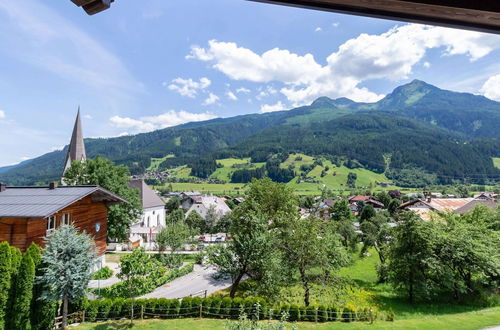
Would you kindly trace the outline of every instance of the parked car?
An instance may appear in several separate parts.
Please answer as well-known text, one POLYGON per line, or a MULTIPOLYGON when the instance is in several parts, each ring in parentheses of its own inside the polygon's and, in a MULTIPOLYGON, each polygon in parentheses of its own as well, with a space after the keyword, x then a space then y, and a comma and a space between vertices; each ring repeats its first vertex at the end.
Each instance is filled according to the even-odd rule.
POLYGON ((215 241, 216 243, 223 242, 224 242, 224 238, 222 237, 216 237, 215 241))
POLYGON ((202 236, 199 236, 199 241, 205 242, 206 241, 206 237, 204 235, 200 235, 202 236))

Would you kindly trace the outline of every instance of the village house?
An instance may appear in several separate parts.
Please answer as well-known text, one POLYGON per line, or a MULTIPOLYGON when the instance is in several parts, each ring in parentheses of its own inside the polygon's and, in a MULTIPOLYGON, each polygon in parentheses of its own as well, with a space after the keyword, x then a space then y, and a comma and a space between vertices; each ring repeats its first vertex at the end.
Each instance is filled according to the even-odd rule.
POLYGON ((139 190, 143 211, 141 216, 136 223, 131 226, 130 231, 130 241, 133 246, 145 246, 148 248, 153 248, 156 235, 166 224, 165 202, 142 180, 131 180, 128 186, 139 190))
POLYGON ((352 211, 355 215, 359 215, 361 212, 364 205, 372 205, 374 209, 379 210, 380 210, 385 208, 384 204, 380 202, 373 199, 372 196, 368 195, 357 195, 349 198, 349 204, 352 211))
POLYGON ((46 239, 55 229, 64 224, 71 224, 81 231, 90 234, 96 243, 98 257, 102 263, 106 249, 108 206, 119 203, 126 203, 127 201, 113 193, 98 186, 66 186, 58 187, 56 183, 52 183, 49 187, 11 187, 0 183, 0 241, 5 241, 23 251, 33 242, 43 247, 46 239))
POLYGON ((187 216, 194 211, 198 213, 201 217, 205 219, 210 208, 213 208, 217 215, 221 217, 231 212, 231 209, 227 205, 223 199, 217 196, 213 195, 207 195, 188 193, 181 193, 181 206, 186 212, 186 216, 187 216))
POLYGON ((416 199, 401 204, 400 208, 412 211, 419 215, 422 219, 427 221, 430 220, 433 213, 450 213, 463 214, 473 209, 480 204, 493 209, 498 207, 498 203, 492 200, 471 198, 429 198, 423 199, 416 199))

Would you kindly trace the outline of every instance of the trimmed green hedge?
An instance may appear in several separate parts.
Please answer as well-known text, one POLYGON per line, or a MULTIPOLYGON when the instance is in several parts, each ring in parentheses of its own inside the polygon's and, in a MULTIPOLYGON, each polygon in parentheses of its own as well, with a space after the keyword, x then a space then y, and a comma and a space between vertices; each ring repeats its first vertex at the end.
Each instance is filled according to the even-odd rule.
MULTIPOLYGON (((198 317, 224 319, 238 319, 241 311, 245 312, 250 319, 254 319, 257 312, 257 304, 259 304, 259 319, 281 319, 284 312, 290 321, 329 322, 336 321, 350 322, 355 321, 365 321, 370 319, 373 313, 368 309, 357 311, 346 308, 319 306, 310 306, 306 307, 286 304, 276 307, 271 306, 263 298, 237 298, 233 299, 216 297, 203 298, 195 297, 186 297, 181 300, 175 299, 136 299, 134 303, 134 312, 135 318, 181 318, 198 317)), ((105 299, 89 301, 85 307, 85 318, 87 322, 93 322, 101 320, 123 318, 130 318, 131 299, 117 299, 105 299)))
MULTIPOLYGON (((195 264, 191 263, 186 265, 179 269, 175 269, 156 279, 149 280, 143 287, 144 289, 138 295, 143 295, 149 293, 153 291, 158 287, 172 281, 177 278, 188 274, 192 272, 195 264)), ((127 298, 130 296, 127 281, 121 281, 123 282, 116 283, 111 286, 103 288, 100 288, 100 296, 104 298, 127 298)), ((91 291, 95 294, 98 294, 98 289, 94 289, 91 291)))

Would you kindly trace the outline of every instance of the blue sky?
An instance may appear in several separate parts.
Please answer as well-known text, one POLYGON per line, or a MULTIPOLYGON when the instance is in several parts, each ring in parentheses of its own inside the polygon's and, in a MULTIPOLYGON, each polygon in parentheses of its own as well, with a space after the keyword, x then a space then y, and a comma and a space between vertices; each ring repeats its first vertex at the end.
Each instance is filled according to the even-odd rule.
POLYGON ((376 101, 397 86, 417 78, 442 88, 481 94, 500 101, 500 36, 471 32, 256 3, 242 0, 189 0, 175 1, 153 0, 142 1, 116 0, 111 9, 90 17, 69 1, 0 0, 0 165, 8 165, 60 148, 68 143, 77 107, 81 107, 85 137, 105 137, 139 133, 192 121, 243 114, 282 110, 309 103, 317 97, 325 95, 333 98, 345 96, 358 101, 376 101))

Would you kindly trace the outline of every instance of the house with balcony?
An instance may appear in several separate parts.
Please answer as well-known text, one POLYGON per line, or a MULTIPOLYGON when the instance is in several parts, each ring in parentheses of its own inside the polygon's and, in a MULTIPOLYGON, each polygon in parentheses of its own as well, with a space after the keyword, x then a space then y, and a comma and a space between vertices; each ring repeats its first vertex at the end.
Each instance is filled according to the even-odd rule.
POLYGON ((106 249, 108 206, 128 202, 112 192, 98 186, 58 186, 55 182, 49 186, 13 187, 0 184, 0 241, 5 241, 24 252, 29 246, 33 242, 42 247, 45 245, 45 239, 50 236, 55 229, 64 224, 72 224, 78 229, 91 235, 96 243, 98 257, 103 261, 106 249))

